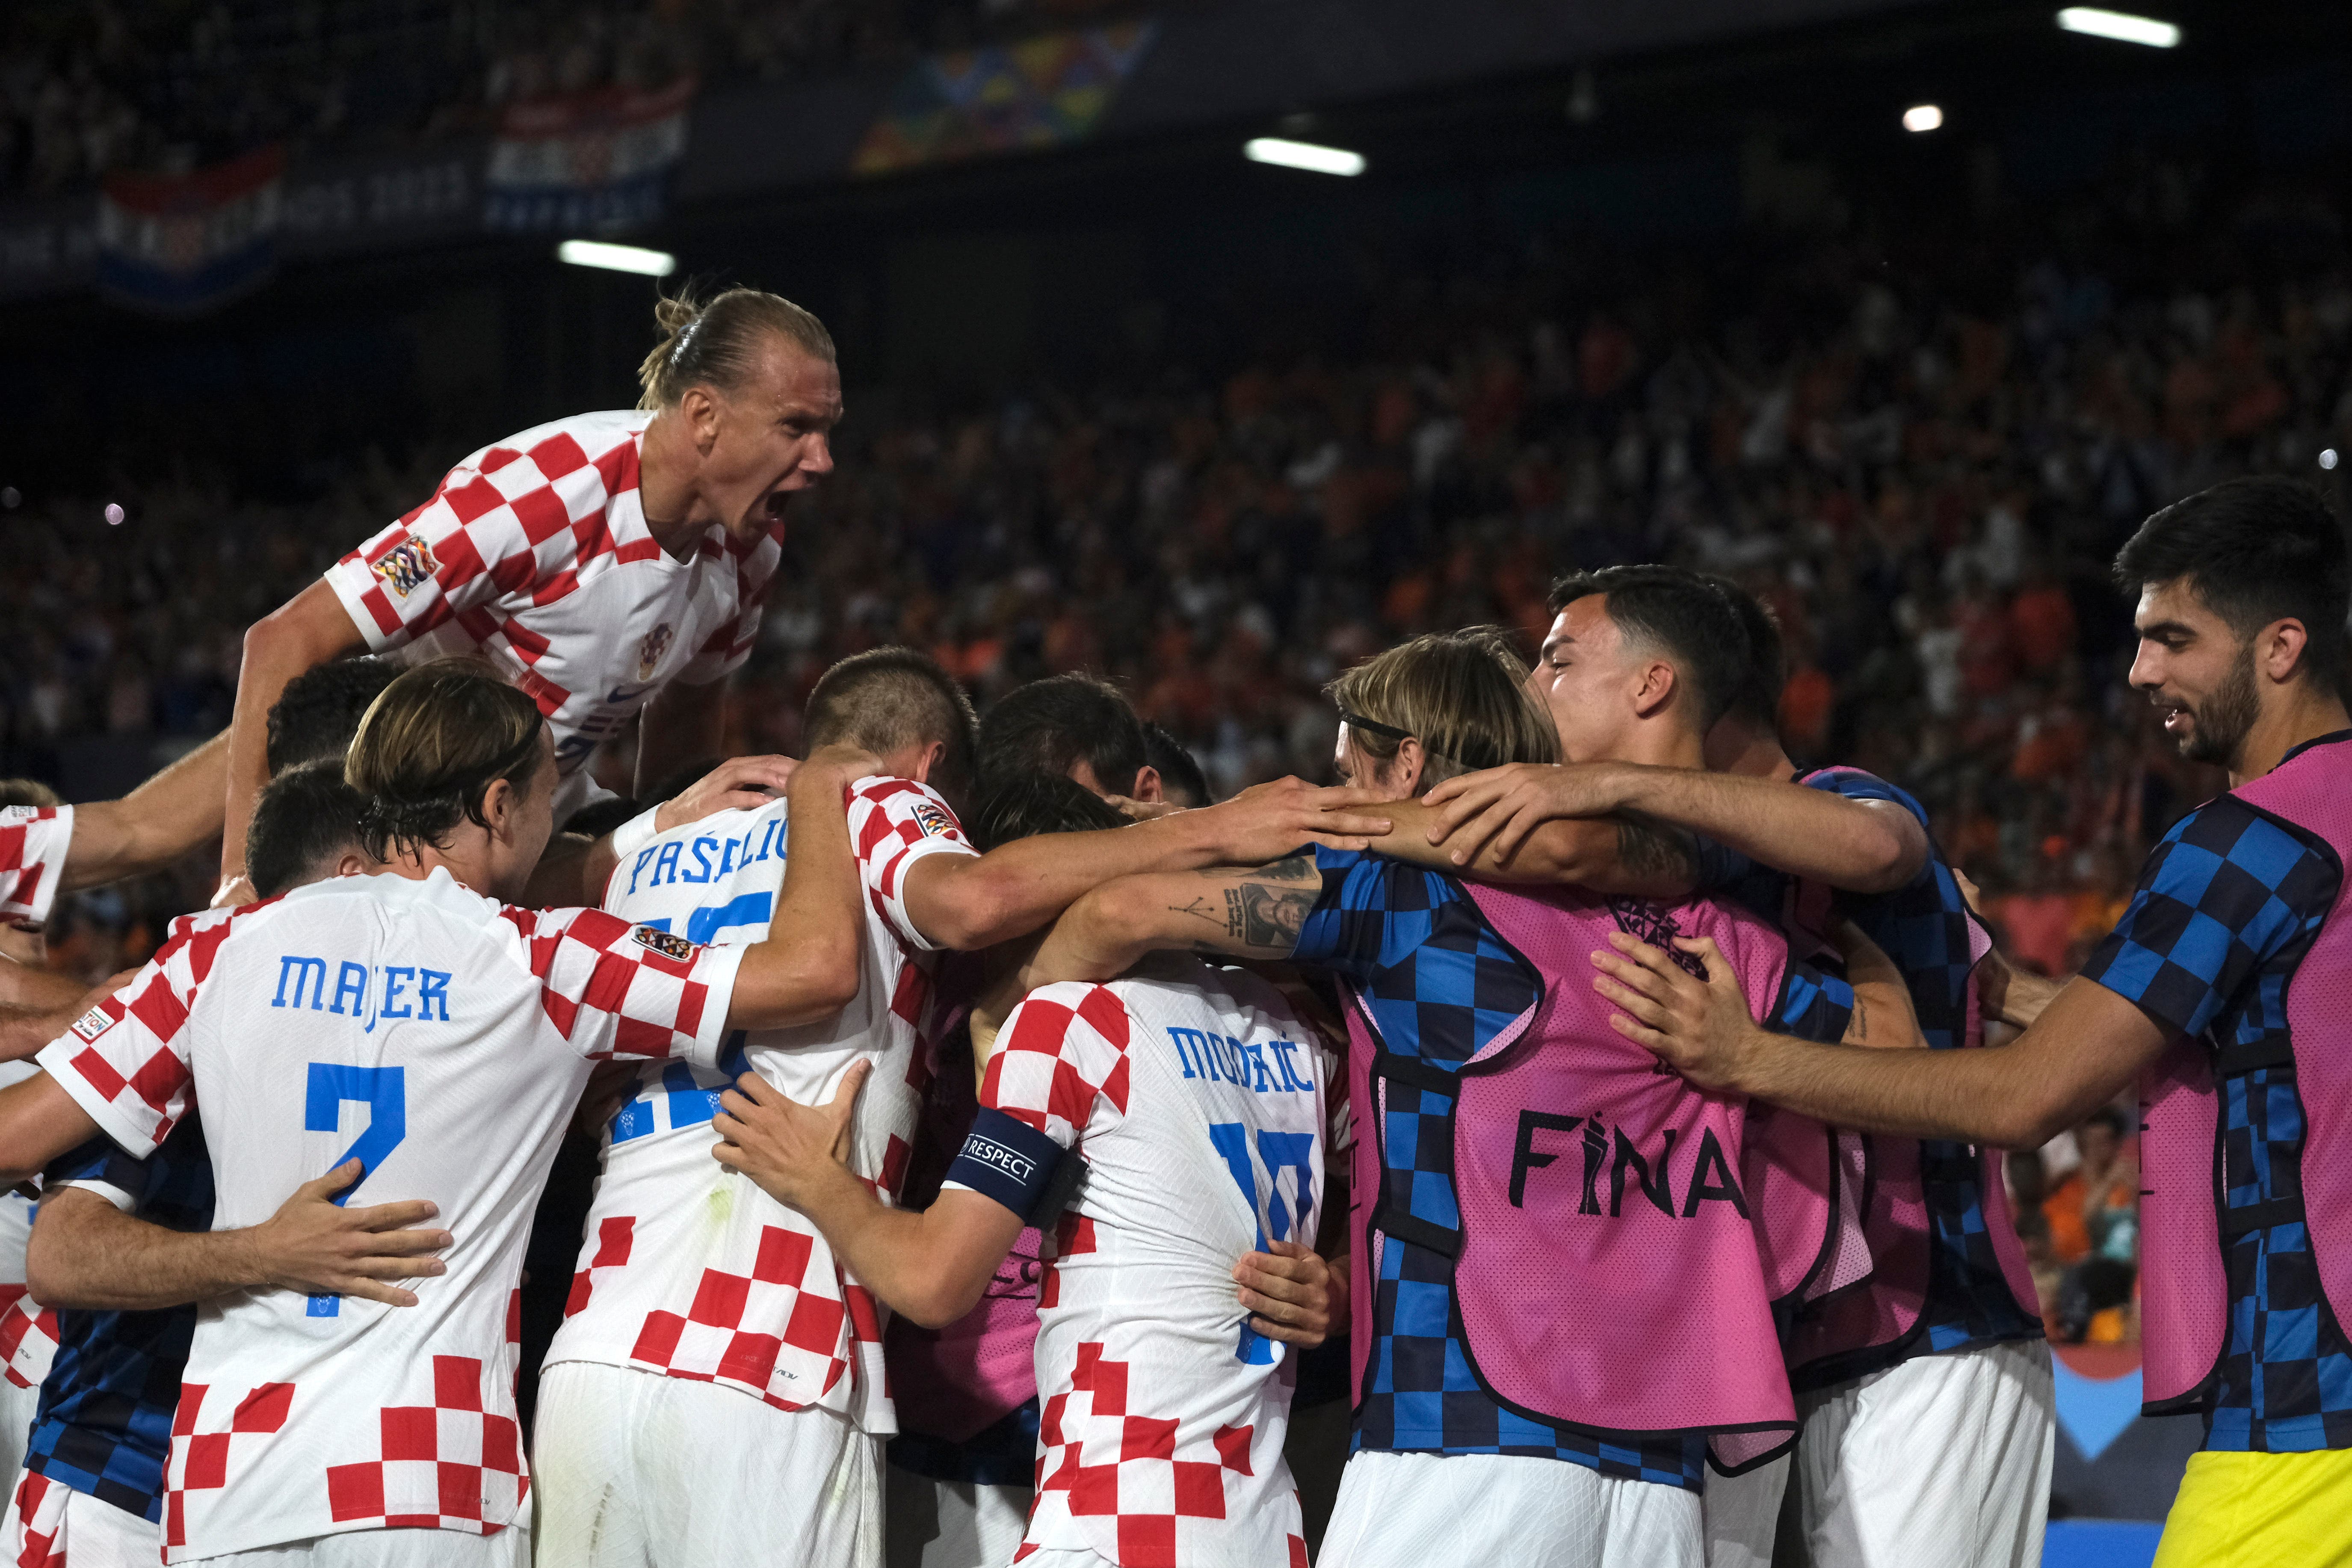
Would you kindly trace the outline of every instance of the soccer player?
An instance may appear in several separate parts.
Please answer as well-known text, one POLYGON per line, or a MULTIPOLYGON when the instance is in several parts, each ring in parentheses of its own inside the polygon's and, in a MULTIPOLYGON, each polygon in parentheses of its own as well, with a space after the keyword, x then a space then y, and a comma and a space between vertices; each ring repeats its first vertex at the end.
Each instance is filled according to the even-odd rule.
POLYGON ((368 655, 337 659, 312 668, 290 680, 266 713, 265 754, 268 776, 273 779, 296 764, 325 758, 341 761, 364 713, 403 667, 390 659, 368 655))
MULTIPOLYGON (((1867 1289, 1845 1292, 1801 1315, 1789 1348, 1792 1380, 1807 1414, 1795 1460, 1803 1531, 1816 1561, 1898 1561, 1931 1568, 2029 1563, 2040 1551, 2054 1448, 2053 1391, 2030 1280, 1991 1156, 1968 1144, 1879 1139, 1869 1145, 1867 1236, 1875 1272, 1867 1289), (1955 1445, 1956 1430, 1981 1439, 1955 1445)), ((1832 901, 1901 967, 1925 1040, 1936 1049, 1971 1045, 1972 967, 1984 950, 1952 871, 1929 838, 1925 810, 1909 795, 1857 768, 1822 768, 1800 775, 1780 747, 1776 727, 1783 658, 1778 629, 1763 606, 1731 583, 1713 582, 1743 621, 1750 651, 1732 707, 1707 735, 1708 772, 1601 763, 1566 768, 1519 768, 1446 781, 1428 797, 1443 807, 1431 831, 1504 842, 1534 823, 1578 813, 1631 812, 1687 829, 1776 869, 1743 879, 1742 893, 1769 916, 1818 922, 1832 901)), ((1708 1486, 1705 1505, 1714 1568, 1769 1563, 1786 1468, 1779 1464, 1708 1486)), ((1614 568, 1562 589, 1573 594, 1623 574, 1614 568)), ((1571 707, 1585 700, 1579 685, 1563 680, 1557 695, 1571 707)))
MULTIPOLYGON (((1349 994, 1351 1100, 1360 1111, 1351 1242, 1357 1430, 1322 1559, 1345 1568, 1475 1561, 1549 1565, 1698 1564, 1703 1555, 1697 1500, 1710 1433, 1747 1427, 1760 1436, 1717 1438, 1727 1464, 1759 1459, 1793 1433, 1794 1415, 1771 1326, 1771 1303, 1800 1288, 1830 1229, 1817 1197, 1807 1256, 1771 1256, 1751 1219, 1784 1205, 1782 1193, 1748 1183, 1742 1113, 1736 1102, 1683 1095, 1616 1042, 1569 963, 1612 930, 1715 930, 1737 948, 1736 982, 1783 1026, 1834 1039, 1862 1013, 1847 985, 1790 957, 1777 927, 1716 902, 1485 889, 1385 857, 1320 850, 1255 872, 1129 879, 1089 893, 1059 921, 1035 968, 1048 977, 1110 972, 1143 948, 1179 943, 1330 970, 1349 994), (1541 1310, 1528 1310, 1529 1278, 1547 1280, 1541 1310)), ((1557 756, 1555 731, 1502 634, 1476 631, 1419 638, 1350 671, 1336 683, 1341 776, 1401 799, 1456 771, 1557 756)), ((1622 746, 1695 763, 1724 682, 1705 644, 1737 645, 1719 597, 1669 585, 1610 605, 1655 632, 1626 638, 1611 620, 1580 624, 1583 654, 1618 671, 1605 692, 1622 746)), ((1874 982, 1868 1013, 1874 1031, 1903 1028, 1899 984, 1874 982)), ((1628 857, 1637 868, 1677 858, 1662 847, 1628 857)), ((1402 825, 1381 844, 1413 845, 1402 825)))
POLYGON ((43 1074, 0 1094, 0 1167, 14 1180, 98 1132, 144 1158, 201 1100, 212 1146, 238 1152, 215 1167, 216 1226, 228 1229, 263 1220, 300 1183, 357 1158, 363 1198, 429 1197, 453 1237, 441 1276, 418 1281, 413 1310, 329 1295, 243 1294, 202 1317, 194 1338, 165 1475, 166 1560, 277 1561, 293 1542, 318 1563, 520 1563, 528 1554, 525 1470, 512 1408, 511 1303, 532 1200, 593 1061, 617 1055, 716 1062, 730 1029, 781 1027, 830 1016, 855 990, 858 897, 840 800, 865 759, 823 752, 796 770, 791 856, 770 941, 711 949, 592 910, 521 910, 499 901, 520 889, 550 837, 556 781, 548 723, 530 698, 464 660, 407 670, 373 705, 346 761, 350 780, 372 797, 362 846, 387 872, 318 882, 266 903, 186 918, 141 976, 42 1053, 43 1074))
MULTIPOLYGON (((351 1294, 412 1306, 415 1297, 388 1281, 436 1271, 427 1256, 449 1244, 446 1231, 407 1228, 431 1220, 433 1205, 414 1201, 374 1206, 336 1206, 362 1169, 353 1161, 303 1186, 265 1223, 240 1230, 212 1232, 213 1173, 197 1117, 190 1115, 143 1161, 100 1136, 59 1158, 47 1167, 27 1266, 37 1297, 57 1310, 57 1359, 40 1386, 24 1475, 0 1526, 0 1558, 53 1568, 107 1568, 161 1561, 165 1463, 198 1301, 237 1291, 274 1288, 310 1294, 351 1294)), ((368 868, 357 842, 364 800, 343 782, 340 758, 296 765, 275 778, 257 803, 248 850, 262 896, 368 868)))
POLYGON ((1215 799, 1201 764, 1189 750, 1162 726, 1146 720, 1142 724, 1148 764, 1158 776, 1161 799, 1183 809, 1213 804, 1215 799))
POLYGON ((1095 677, 1075 672, 1030 682, 998 699, 983 721, 981 736, 981 787, 992 790, 1000 781, 1043 773, 1065 775, 1093 793, 1150 804, 1163 800, 1161 778, 1150 763, 1144 725, 1118 689, 1095 677))
MULTIPOLYGON (((226 775, 226 737, 215 737, 118 800, 73 805, 0 805, 0 922, 25 932, 45 923, 58 894, 161 869, 221 829, 222 816, 214 796, 226 775)), ((47 1011, 79 999, 84 987, 22 963, 0 963, 0 1048, 19 1043, 26 1023, 47 1021, 47 1011)))
MULTIPOLYGON (((710 1162, 709 1123, 719 1090, 749 1070, 806 1101, 824 1099, 856 1062, 878 1069, 854 1123, 849 1165, 888 1201, 902 1180, 926 1067, 916 1046, 938 950, 980 948, 1035 929, 1097 881, 1136 868, 1285 854, 1301 833, 1334 826, 1306 807, 1322 795, 1286 787, 1181 817, 976 852, 955 813, 974 769, 973 718, 960 688, 925 655, 890 647, 851 657, 829 670, 810 696, 806 730, 813 742, 853 742, 882 759, 851 791, 850 824, 867 914, 858 928, 864 963, 849 1005, 823 1024, 747 1038, 710 1072, 677 1062, 645 1073, 637 1099, 613 1121, 567 1319, 545 1359, 539 1431, 551 1482, 544 1551, 566 1563, 694 1564, 724 1559, 824 1564, 879 1562, 881 1469, 876 1441, 896 1429, 880 1363, 880 1321, 866 1290, 804 1218, 750 1191, 710 1162), (714 1473, 709 1455, 659 1440, 670 1422, 739 1433, 740 1470, 714 1473), (791 1506, 742 1507, 789 1472, 791 1506), (644 1415, 615 1423, 595 1414, 618 1408, 644 1415)), ((613 870, 606 909, 696 941, 747 941, 761 932, 792 806, 782 800, 658 834, 613 870)))
POLYGON ((642 364, 637 409, 583 415, 534 427, 473 454, 448 473, 433 497, 342 558, 316 584, 248 630, 231 733, 223 863, 225 884, 242 871, 247 817, 264 776, 263 718, 294 676, 359 647, 412 661, 456 652, 479 655, 531 696, 556 735, 559 824, 591 797, 588 757, 639 711, 640 795, 678 759, 720 752, 725 677, 748 656, 775 567, 789 498, 831 472, 830 435, 842 412, 834 342, 817 318, 774 294, 737 288, 702 304, 664 300, 656 310, 665 338, 642 364))
POLYGON ((2138 595, 2133 685, 2148 695, 2184 756, 2226 766, 2232 788, 2179 819, 2150 855, 2126 913, 2078 977, 2035 1007, 2001 1009, 2033 1020, 2015 1043, 1994 1050, 1845 1052, 1759 1035, 1736 999, 1691 979, 1654 946, 1596 957, 1601 987, 1626 1010, 1617 1026, 1699 1083, 1756 1096, 1875 1133, 2029 1149, 2090 1114, 2138 1077, 2142 1086, 2144 1381, 2148 1413, 2203 1412, 2208 1440, 2190 1461, 2157 1557, 2163 1568, 2334 1563, 2352 1553, 2352 1426, 2335 1368, 2346 1361, 2341 1179, 2345 1168, 2339 988, 2352 982, 2351 927, 2341 917, 2352 731, 2340 693, 2346 619, 2351 598, 2341 527, 2311 490, 2284 479, 2221 483, 2153 514, 2117 555, 2116 579, 2138 595))
POLYGON ((987 1060, 974 1122, 935 1200, 920 1214, 887 1207, 831 1151, 858 1092, 855 1078, 820 1111, 805 1108, 752 1074, 722 1098, 718 1159, 807 1215, 883 1301, 928 1327, 963 1318, 993 1285, 1024 1226, 1047 1226, 1034 1353, 1039 1415, 1036 1500, 1015 1557, 1055 1568, 1107 1563, 1234 1565, 1306 1562, 1298 1501, 1282 1456, 1292 1379, 1286 1343, 1318 1344, 1329 1320, 1323 1266, 1311 1250, 1321 1210, 1328 1059, 1272 984, 1247 973, 1175 955, 1108 984, 1047 984, 1020 999, 1020 963, 1038 944, 1034 938, 991 952, 991 990, 975 1012, 972 1041, 987 1060), (1268 1249, 1311 1266, 1300 1302, 1266 1303, 1274 1318, 1255 1315, 1234 1283, 1236 1258, 1268 1249))

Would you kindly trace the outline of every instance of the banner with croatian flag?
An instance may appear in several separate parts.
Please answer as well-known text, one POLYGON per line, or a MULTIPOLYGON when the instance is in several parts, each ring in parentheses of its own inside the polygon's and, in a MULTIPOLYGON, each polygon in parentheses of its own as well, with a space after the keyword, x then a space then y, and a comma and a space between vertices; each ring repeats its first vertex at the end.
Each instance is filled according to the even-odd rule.
POLYGON ((517 104, 505 110, 491 148, 485 177, 487 226, 506 232, 610 233, 658 218, 664 207, 668 176, 684 153, 696 79, 689 77, 656 91, 610 88, 517 104))
POLYGON ((210 309, 264 282, 276 266, 285 158, 282 147, 269 146, 214 167, 178 174, 113 174, 102 182, 98 207, 98 280, 101 289, 123 302, 169 314, 189 314, 210 309))

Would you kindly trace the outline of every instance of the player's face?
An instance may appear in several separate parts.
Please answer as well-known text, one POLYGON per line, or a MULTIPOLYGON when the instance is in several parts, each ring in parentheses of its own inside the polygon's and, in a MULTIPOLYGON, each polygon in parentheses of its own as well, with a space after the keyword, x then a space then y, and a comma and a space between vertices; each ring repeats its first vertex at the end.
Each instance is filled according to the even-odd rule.
POLYGON ((47 959, 44 926, 32 922, 0 921, 0 957, 34 968, 45 967, 47 959))
POLYGON ((2186 580, 2145 586, 2134 618, 2139 639, 2129 679, 2163 713, 2163 727, 2181 755, 2189 760, 2231 765, 2260 712, 2260 694, 2254 668, 2253 638, 2241 638, 2220 616, 2202 603, 2186 580))
POLYGON ((499 831, 492 834, 495 886, 492 895, 509 902, 519 901, 553 833, 552 802, 557 782, 551 731, 541 726, 540 762, 528 782, 509 794, 503 821, 493 819, 499 831))
POLYGON ((791 493, 813 485, 834 468, 829 438, 843 412, 837 365, 807 354, 780 336, 764 340, 757 371, 740 390, 722 401, 718 433, 698 477, 701 496, 733 537, 750 541, 763 536, 783 517, 791 493))
POLYGON ((1616 755, 1624 730, 1633 714, 1631 699, 1640 679, 1639 667, 1629 657, 1618 627, 1606 613, 1604 595, 1593 595, 1570 602, 1556 616, 1528 678, 1528 690, 1549 711, 1560 740, 1563 760, 1571 763, 1607 760, 1616 755))

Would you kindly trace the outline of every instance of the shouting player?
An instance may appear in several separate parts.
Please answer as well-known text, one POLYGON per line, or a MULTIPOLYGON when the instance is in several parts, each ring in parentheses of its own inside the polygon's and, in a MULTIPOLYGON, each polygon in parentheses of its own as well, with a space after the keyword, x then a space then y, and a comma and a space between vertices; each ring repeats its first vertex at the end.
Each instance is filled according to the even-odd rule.
POLYGON ((198 1322, 174 1423, 164 1508, 166 1561, 276 1559, 293 1542, 320 1563, 521 1563, 527 1552, 527 1477, 512 1406, 511 1303, 532 1200, 593 1059, 678 1056, 715 1065, 729 1029, 780 1026, 829 1016, 846 994, 829 977, 854 965, 858 898, 840 800, 856 764, 828 752, 801 765, 778 921, 800 940, 714 950, 594 910, 511 908, 550 837, 556 780, 549 727, 535 703, 467 660, 408 670, 372 707, 346 763, 352 782, 372 797, 363 847, 387 872, 315 883, 267 903, 186 918, 141 976, 42 1053, 43 1074, 0 1094, 0 1167, 23 1174, 98 1131, 142 1158, 201 1100, 212 1145, 238 1152, 215 1167, 217 1226, 255 1225, 301 1183, 357 1158, 367 1199, 427 1197, 454 1237, 442 1275, 417 1282, 413 1310, 330 1295, 242 1294, 198 1322))
MULTIPOLYGON (((1860 1012, 1848 987, 1792 959, 1777 928, 1721 904, 1482 888, 1385 857, 1320 850, 1255 872, 1128 879, 1087 895, 1063 918, 1037 963, 1046 976, 1111 973, 1142 949, 1178 944, 1327 968, 1350 994, 1350 1101, 1360 1110, 1350 1238, 1357 1428, 1323 1559, 1350 1568, 1475 1561, 1550 1565, 1696 1564, 1703 1557, 1697 1501, 1710 1433, 1726 1464, 1758 1461, 1792 1435, 1795 1415, 1774 1336, 1772 1305, 1804 1283, 1829 1231, 1824 1199, 1761 1187, 1747 1175, 1748 1125, 1737 1102, 1680 1091, 1622 1047, 1570 963, 1612 931, 1712 930, 1736 947, 1738 984, 1788 1027, 1835 1038, 1860 1012), (1786 1209, 1806 1220, 1804 1247, 1763 1246, 1761 1217, 1786 1209)), ((1557 757, 1555 731, 1501 634, 1468 632, 1419 638, 1350 671, 1333 687, 1343 720, 1337 760, 1343 777, 1401 800, 1460 770, 1557 757)), ((1583 626, 1586 656, 1623 666, 1608 719, 1629 731, 1616 743, 1696 761, 1722 681, 1677 640, 1622 641, 1583 626)), ((1728 610, 1703 590, 1660 610, 1669 632, 1728 610)), ((1873 984, 1873 1025, 1900 1031, 1904 1003, 1892 981, 1873 984)), ((1812 1163, 1827 1167, 1828 1139, 1815 1133, 1812 1163)))
POLYGON ((263 717, 295 675, 360 647, 413 660, 457 652, 480 655, 530 695, 555 734, 559 824, 591 796, 585 764, 596 747, 639 713, 640 795, 680 759, 720 752, 725 677, 747 658, 776 563, 789 498, 831 472, 830 434, 843 413, 834 342, 816 317, 776 295, 737 288, 702 305, 665 300, 656 312, 665 338, 642 364, 639 408, 558 419, 485 447, 454 468, 429 500, 344 557, 314 584, 248 630, 231 734, 223 879, 241 873, 247 818, 263 778, 263 717))
MULTIPOLYGON (((960 688, 925 655, 888 647, 849 658, 829 670, 811 695, 806 730, 813 744, 841 740, 880 757, 880 771, 854 785, 849 817, 865 899, 849 1005, 825 1022, 746 1039, 713 1071, 677 1063, 646 1071, 636 1098, 612 1123, 567 1320, 548 1353, 539 1430, 549 1478, 545 1555, 562 1563, 686 1565, 729 1558, 815 1565, 879 1562, 881 1471, 875 1441, 896 1429, 880 1365, 879 1321, 866 1289, 804 1218, 760 1195, 709 1162, 709 1123, 719 1090, 748 1070, 804 1100, 824 1100, 856 1063, 877 1069, 855 1121, 848 1167, 889 1202, 902 1181, 922 1082, 918 1040, 937 950, 979 948, 1033 931, 1099 880, 1139 868, 1280 855, 1305 837, 1350 826, 1313 810, 1326 797, 1291 783, 1180 818, 1013 845, 981 857, 966 839, 955 810, 973 774, 973 718, 960 688), (733 1472, 661 1437, 673 1423, 738 1433, 733 1472), (640 1413, 617 1423, 596 1414, 618 1408, 640 1413), (772 1495, 777 1474, 792 1477, 780 1503, 772 1495)), ((781 940, 770 919, 770 897, 793 806, 781 801, 662 831, 614 868, 604 902, 615 913, 700 941, 781 940)))
POLYGON ((2142 1085, 2144 1384, 2148 1413, 2203 1412, 2208 1440, 2189 1464, 2156 1559, 2165 1568, 2300 1568, 2352 1555, 2352 1398, 2332 1369, 2347 1362, 2345 1207, 2336 1184, 2346 1167, 2338 987, 2352 983, 2352 921, 2344 917, 2344 860, 2352 845, 2352 730, 2339 689, 2351 593, 2341 527, 2311 490, 2282 479, 2226 481, 2154 514, 2117 554, 2116 578, 2138 595, 2133 685, 2149 695, 2184 756, 2226 766, 2232 788, 2176 822, 2151 854, 2123 921, 2012 1045, 1996 1049, 1899 1053, 1837 1051, 1758 1035, 1735 999, 1697 983, 1653 946, 1597 958, 1624 1031, 1700 1083, 1753 1095, 1877 1133, 2030 1149, 2109 1101, 2137 1076, 2142 1085))

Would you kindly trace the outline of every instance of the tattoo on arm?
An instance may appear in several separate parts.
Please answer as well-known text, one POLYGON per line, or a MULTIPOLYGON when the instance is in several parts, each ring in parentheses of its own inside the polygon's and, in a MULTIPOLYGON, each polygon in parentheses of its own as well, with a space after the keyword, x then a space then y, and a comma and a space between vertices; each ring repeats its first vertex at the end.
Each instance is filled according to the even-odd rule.
POLYGON ((1223 927, 1222 938, 1202 938, 1193 944, 1195 952, 1213 955, 1286 956, 1296 949, 1305 920, 1319 898, 1320 879, 1310 855, 1298 855, 1239 876, 1228 868, 1202 873, 1223 883, 1222 909, 1205 896, 1181 905, 1169 905, 1170 912, 1189 915, 1223 927))
POLYGON ((1862 997, 1856 994, 1852 1010, 1849 1035, 1853 1043, 1866 1043, 1867 1037, 1866 1006, 1862 997))
POLYGON ((1688 831, 1664 826, 1646 818, 1622 815, 1617 818, 1617 852, 1621 868, 1633 875, 1695 877, 1697 869, 1696 849, 1688 831))

